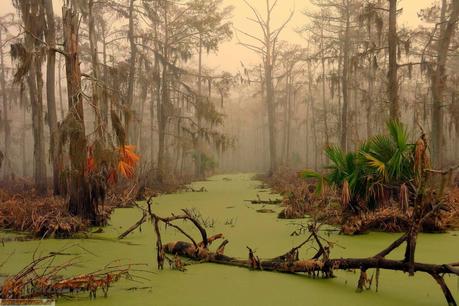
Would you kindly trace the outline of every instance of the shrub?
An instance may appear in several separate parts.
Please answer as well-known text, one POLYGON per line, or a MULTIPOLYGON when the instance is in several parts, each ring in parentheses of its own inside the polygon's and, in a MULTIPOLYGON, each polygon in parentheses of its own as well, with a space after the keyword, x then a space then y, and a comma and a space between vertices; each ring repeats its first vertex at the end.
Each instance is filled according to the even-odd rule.
POLYGON ((347 153, 337 146, 330 146, 325 149, 325 153, 331 163, 326 167, 327 171, 323 174, 308 170, 302 172, 303 178, 316 178, 318 182, 316 190, 321 193, 325 185, 341 190, 341 203, 344 210, 348 209, 354 212, 364 209, 374 209, 385 204, 392 199, 397 198, 401 204, 407 204, 407 199, 409 195, 409 190, 414 188, 419 180, 423 170, 428 164, 424 135, 414 144, 410 143, 406 127, 398 121, 389 121, 387 125, 388 134, 373 136, 363 143, 357 151, 347 153))

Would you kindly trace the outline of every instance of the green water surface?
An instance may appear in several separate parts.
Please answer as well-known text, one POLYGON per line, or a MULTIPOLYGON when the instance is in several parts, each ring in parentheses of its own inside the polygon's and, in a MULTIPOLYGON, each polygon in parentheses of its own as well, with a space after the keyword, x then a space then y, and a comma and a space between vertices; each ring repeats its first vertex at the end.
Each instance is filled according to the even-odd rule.
MULTIPOLYGON (((136 231, 120 242, 116 236, 137 221, 141 214, 136 208, 116 210, 111 219, 111 226, 104 228, 104 233, 92 234, 85 239, 29 241, 25 242, 8 242, 0 246, 0 264, 10 255, 0 274, 13 274, 31 260, 34 252, 38 255, 63 249, 77 257, 78 264, 65 272, 74 274, 92 271, 104 266, 108 262, 119 259, 123 262, 144 263, 149 265, 141 268, 150 272, 133 273, 149 280, 139 279, 135 281, 121 280, 112 287, 107 298, 100 297, 91 301, 85 293, 71 299, 59 299, 57 305, 219 305, 419 305, 444 305, 445 301, 439 287, 429 276, 418 273, 414 278, 401 272, 381 271, 379 292, 372 291, 355 292, 359 273, 339 271, 335 279, 313 279, 303 275, 295 275, 270 272, 250 271, 246 269, 212 264, 195 264, 187 267, 185 273, 168 269, 161 271, 156 270, 155 253, 155 239, 151 224, 143 224, 142 232, 136 231)), ((253 248, 258 256, 265 258, 277 256, 284 253, 304 239, 306 235, 294 236, 290 235, 298 226, 287 220, 279 220, 276 213, 259 213, 255 211, 262 206, 249 204, 243 200, 255 199, 258 193, 262 198, 273 198, 277 196, 256 189, 259 182, 253 180, 250 174, 212 176, 208 181, 194 183, 195 187, 205 186, 208 192, 186 192, 170 195, 165 195, 155 199, 153 208, 160 215, 165 216, 171 213, 180 213, 181 208, 196 208, 213 227, 207 229, 209 234, 223 233, 230 242, 224 251, 228 256, 247 257, 246 245, 253 248)), ((339 235, 332 231, 329 238, 345 248, 335 247, 332 251, 332 257, 366 257, 375 254, 390 244, 399 234, 374 233, 352 237, 339 235)), ((459 237, 457 231, 444 234, 422 234, 418 241, 417 260, 433 263, 455 262, 459 260, 459 237)), ((187 239, 172 228, 163 233, 163 242, 187 239)), ((458 282, 456 277, 445 277, 454 295, 458 299, 458 282)), ((306 248, 301 255, 305 258, 314 254, 315 250, 306 248)), ((403 250, 393 253, 390 258, 401 258, 403 250)), ((278 212, 280 208, 268 205, 264 208, 270 208, 278 212)), ((307 219, 294 221, 307 224, 307 219)), ((187 224, 183 224, 184 229, 193 229, 187 224)))

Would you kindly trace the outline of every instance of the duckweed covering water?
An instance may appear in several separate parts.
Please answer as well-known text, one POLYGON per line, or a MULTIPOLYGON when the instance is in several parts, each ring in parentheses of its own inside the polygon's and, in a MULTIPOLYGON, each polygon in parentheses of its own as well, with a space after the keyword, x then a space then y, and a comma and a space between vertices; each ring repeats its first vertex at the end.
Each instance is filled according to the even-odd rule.
MULTIPOLYGON (((373 290, 360 293, 355 292, 359 274, 351 272, 338 272, 335 279, 312 279, 305 276, 256 271, 211 264, 197 264, 188 266, 186 272, 169 270, 157 271, 155 259, 155 238, 150 224, 143 224, 142 232, 136 231, 122 241, 115 239, 118 235, 138 220, 142 213, 134 209, 119 209, 112 215, 111 226, 105 228, 103 233, 90 235, 89 239, 53 240, 18 242, 9 242, 0 247, 0 263, 14 252, 2 269, 1 274, 12 274, 30 262, 34 252, 43 254, 69 247, 66 252, 79 255, 79 264, 67 272, 72 274, 92 271, 115 259, 140 263, 148 263, 151 274, 137 273, 150 279, 137 282, 122 280, 110 289, 108 298, 99 297, 90 301, 87 295, 81 295, 72 299, 60 299, 58 305, 217 305, 407 305, 445 305, 444 298, 439 287, 428 275, 417 274, 414 278, 399 272, 381 271, 379 293, 373 290), (129 290, 135 287, 142 289, 129 290)), ((207 228, 210 234, 222 232, 230 242, 225 252, 229 256, 247 257, 246 245, 252 247, 260 257, 273 257, 284 253, 306 237, 289 235, 298 227, 291 221, 277 219, 277 213, 257 213, 262 206, 249 204, 243 200, 256 198, 258 192, 262 198, 275 198, 271 194, 255 189, 259 182, 253 181, 250 174, 214 176, 207 181, 194 183, 196 189, 204 185, 209 192, 191 192, 165 195, 155 199, 153 209, 163 217, 184 208, 196 208, 213 228, 207 228)), ((396 239, 400 234, 373 233, 356 237, 342 236, 332 231, 329 238, 345 248, 334 247, 331 257, 365 257, 375 254, 396 239)), ((422 234, 418 241, 417 261, 436 263, 459 261, 459 233, 451 232, 444 234, 422 234)), ((163 242, 186 239, 173 229, 168 229, 163 235, 163 242)), ((446 280, 456 298, 459 298, 457 278, 447 276, 446 280)), ((314 255, 315 250, 305 249, 301 255, 305 257, 314 255)), ((394 258, 402 256, 402 249, 389 257, 394 258)), ((278 207, 268 205, 265 207, 280 212, 278 207)), ((307 224, 307 219, 294 221, 307 224)), ((193 229, 188 225, 183 226, 188 229, 193 229)))

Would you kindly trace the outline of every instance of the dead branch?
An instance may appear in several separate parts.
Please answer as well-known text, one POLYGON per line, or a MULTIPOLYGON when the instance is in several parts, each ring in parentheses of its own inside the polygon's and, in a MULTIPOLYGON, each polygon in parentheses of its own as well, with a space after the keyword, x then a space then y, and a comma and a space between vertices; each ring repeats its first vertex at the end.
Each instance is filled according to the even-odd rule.
POLYGON ((64 294, 82 292, 89 292, 90 298, 96 298, 96 293, 100 288, 107 297, 109 286, 123 277, 132 279, 130 272, 132 267, 137 264, 109 264, 101 269, 94 271, 90 273, 63 278, 60 274, 65 270, 72 266, 77 262, 75 257, 61 264, 53 265, 57 256, 55 252, 34 260, 23 268, 15 275, 6 278, 0 288, 0 298, 5 299, 36 298, 40 297, 57 298, 64 294))
POLYGON ((142 216, 134 225, 133 225, 130 227, 124 232, 118 236, 118 239, 122 239, 129 235, 132 232, 136 229, 140 227, 147 219, 147 214, 144 210, 142 216))
POLYGON ((266 200, 262 200, 258 195, 256 200, 243 200, 246 202, 250 202, 252 204, 268 204, 275 205, 283 203, 281 199, 273 199, 275 200, 270 199, 266 200))
MULTIPOLYGON (((382 269, 414 273, 419 272, 430 274, 440 286, 449 305, 456 305, 454 298, 443 279, 444 275, 449 274, 459 275, 459 269, 453 264, 436 264, 422 263, 414 261, 414 248, 417 236, 417 231, 430 211, 421 216, 413 217, 412 224, 410 230, 386 248, 372 257, 362 258, 330 258, 330 251, 333 243, 327 241, 319 235, 319 226, 313 225, 307 226, 310 233, 307 239, 281 256, 263 260, 258 257, 252 249, 248 247, 248 259, 243 259, 224 255, 224 249, 229 240, 224 240, 214 253, 208 247, 212 241, 224 237, 220 234, 208 238, 208 243, 193 243, 181 241, 170 242, 158 247, 158 259, 165 257, 163 252, 178 256, 182 256, 197 261, 243 267, 250 269, 291 273, 305 273, 310 276, 328 278, 333 277, 333 271, 340 270, 361 270, 358 286, 361 290, 370 288, 374 277, 368 278, 367 271, 371 269, 376 269, 376 288, 379 282, 379 271, 382 269), (311 259, 299 259, 299 249, 313 240, 318 251, 311 259), (406 253, 410 255, 400 260, 385 259, 385 257, 407 241, 406 253)), ((159 217, 151 213, 152 217, 155 221, 155 230, 159 243, 161 243, 158 222, 163 222, 169 224, 177 220, 189 220, 201 231, 205 232, 204 228, 184 209, 185 215, 173 216, 166 218, 159 217)), ((158 267, 163 266, 158 262, 158 267)), ((204 233, 203 238, 208 236, 204 233)))

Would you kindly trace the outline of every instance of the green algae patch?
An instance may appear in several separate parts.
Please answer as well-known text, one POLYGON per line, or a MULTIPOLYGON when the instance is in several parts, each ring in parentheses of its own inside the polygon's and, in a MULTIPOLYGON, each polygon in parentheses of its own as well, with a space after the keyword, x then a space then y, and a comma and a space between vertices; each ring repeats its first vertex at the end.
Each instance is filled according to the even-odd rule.
MULTIPOLYGON (((160 272, 156 268, 155 237, 151 224, 147 223, 121 241, 115 238, 137 221, 142 215, 137 208, 124 208, 115 210, 109 225, 100 233, 90 233, 88 238, 80 239, 8 242, 0 246, 0 263, 11 256, 0 269, 0 275, 15 273, 30 261, 34 253, 39 255, 64 249, 78 258, 78 263, 66 272, 70 274, 89 272, 101 267, 110 261, 119 259, 124 262, 147 263, 150 273, 136 273, 149 280, 139 279, 135 282, 124 280, 110 288, 108 297, 89 300, 88 295, 79 295, 71 299, 60 299, 57 305, 264 305, 444 305, 444 298, 440 289, 431 277, 418 273, 414 278, 400 272, 381 271, 379 293, 373 290, 356 293, 356 289, 359 273, 338 271, 335 279, 312 279, 307 276, 255 271, 212 264, 192 264, 183 272, 166 269, 160 272)), ((277 219, 277 214, 256 212, 263 206, 250 204, 245 201, 258 198, 269 199, 277 196, 257 189, 261 182, 254 181, 251 174, 213 176, 206 181, 193 183, 193 189, 204 187, 208 192, 184 192, 166 195, 154 199, 152 209, 161 216, 179 212, 184 208, 194 209, 206 225, 209 234, 223 233, 229 241, 225 251, 228 256, 248 257, 246 246, 251 246, 259 257, 268 258, 283 254, 305 238, 305 234, 292 235, 298 228, 298 223, 307 224, 307 219, 291 221, 277 219)), ((334 231, 326 231, 327 238, 343 246, 332 249, 332 257, 369 257, 387 246, 401 234, 374 233, 358 236, 343 236, 334 231)), ((455 262, 459 260, 459 235, 455 232, 441 234, 421 234, 418 241, 417 261, 433 263, 455 262)), ((170 227, 162 233, 163 242, 187 239, 170 227)), ((458 298, 456 277, 445 277, 456 298, 458 298)), ((200 236, 190 224, 184 223, 182 228, 193 233, 197 240, 200 236)), ((300 255, 304 257, 312 256, 316 250, 306 248, 300 255)), ((394 252, 389 258, 400 258, 403 254, 401 249, 394 252)), ((273 205, 263 207, 279 212, 281 207, 273 205)), ((67 260, 69 256, 64 256, 59 260, 67 260)))

